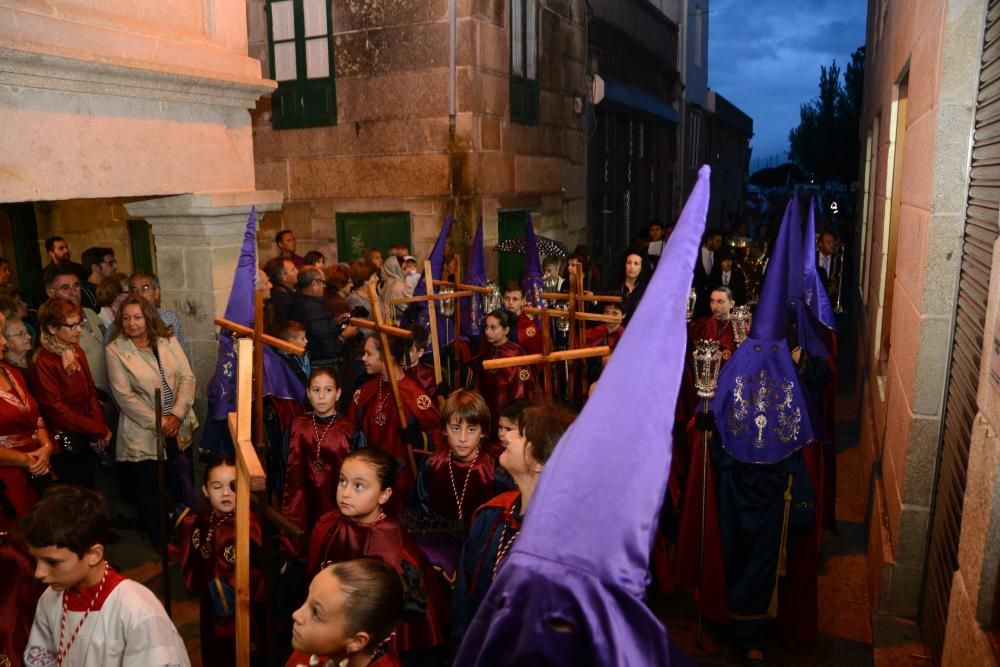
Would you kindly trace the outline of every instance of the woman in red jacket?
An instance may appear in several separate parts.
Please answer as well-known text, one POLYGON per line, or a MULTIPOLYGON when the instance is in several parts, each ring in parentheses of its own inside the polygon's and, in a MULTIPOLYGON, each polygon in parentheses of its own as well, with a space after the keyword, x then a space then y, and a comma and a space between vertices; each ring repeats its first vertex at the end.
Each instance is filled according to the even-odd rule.
POLYGON ((41 413, 54 436, 58 448, 52 459, 52 467, 58 480, 93 488, 95 466, 98 454, 102 454, 110 442, 112 431, 107 427, 87 359, 79 343, 83 327, 81 306, 64 299, 50 299, 39 308, 40 345, 28 374, 29 385, 40 406, 41 413))

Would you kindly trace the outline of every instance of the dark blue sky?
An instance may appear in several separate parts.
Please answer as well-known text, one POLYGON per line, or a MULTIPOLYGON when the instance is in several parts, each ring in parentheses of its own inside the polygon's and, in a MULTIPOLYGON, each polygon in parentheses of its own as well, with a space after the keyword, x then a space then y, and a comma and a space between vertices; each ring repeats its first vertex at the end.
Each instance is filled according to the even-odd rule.
POLYGON ((788 151, 787 133, 799 123, 799 105, 817 96, 820 65, 829 65, 835 58, 842 73, 850 59, 850 54, 865 41, 867 2, 863 0, 712 0, 710 4, 709 35, 709 86, 753 117, 754 125, 752 171, 759 167, 756 161, 780 152, 782 159, 788 151))

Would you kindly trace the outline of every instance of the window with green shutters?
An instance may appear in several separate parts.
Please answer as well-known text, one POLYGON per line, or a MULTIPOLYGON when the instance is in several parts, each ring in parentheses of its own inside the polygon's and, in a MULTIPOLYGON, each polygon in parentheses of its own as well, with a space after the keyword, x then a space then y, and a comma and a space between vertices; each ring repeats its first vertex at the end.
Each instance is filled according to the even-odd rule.
POLYGON ((539 90, 538 77, 538 7, 537 0, 511 0, 510 8, 511 59, 510 82, 510 116, 512 121, 532 125, 538 123, 539 90))
POLYGON ((272 94, 272 126, 277 129, 329 126, 336 124, 336 101, 334 71, 332 0, 270 0, 267 4, 269 51, 272 78, 278 82, 278 87, 272 94))

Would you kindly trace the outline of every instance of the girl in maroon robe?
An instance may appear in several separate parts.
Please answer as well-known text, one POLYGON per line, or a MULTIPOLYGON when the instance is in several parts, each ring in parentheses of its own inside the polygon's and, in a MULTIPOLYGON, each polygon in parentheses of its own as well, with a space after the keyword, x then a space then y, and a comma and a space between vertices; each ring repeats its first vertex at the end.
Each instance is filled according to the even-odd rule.
POLYGON ((388 564, 378 559, 363 558, 334 564, 320 572, 311 583, 307 600, 293 615, 292 654, 285 667, 334 667, 339 664, 348 667, 403 667, 391 645, 403 606, 404 590, 396 571, 388 564))
MULTIPOLYGON (((29 484, 29 476, 49 475, 49 458, 53 449, 45 425, 39 415, 38 404, 28 392, 24 379, 13 366, 0 361, 0 486, 0 570, 3 574, 0 578, 0 664, 21 665, 36 605, 43 588, 34 578, 34 563, 23 543, 14 537, 13 531, 20 519, 24 517, 37 500, 35 489, 29 484)), ((2 334, 5 319, 0 314, 0 358, 7 344, 2 334)))
MULTIPOLYGON (((200 595, 200 640, 202 665, 235 665, 235 621, 234 598, 236 565, 235 550, 236 533, 235 518, 235 491, 236 469, 233 459, 226 457, 210 463, 205 472, 205 483, 201 489, 210 502, 198 512, 185 515, 181 528, 181 571, 187 590, 200 595)), ((251 600, 260 601, 263 596, 263 573, 253 567, 250 580, 256 589, 251 592, 251 600)), ((261 548, 261 531, 255 517, 251 515, 250 534, 252 551, 261 548)))
MULTIPOLYGON (((397 382, 407 424, 401 424, 392 387, 387 375, 385 352, 375 336, 365 340, 363 360, 366 372, 373 377, 355 391, 347 416, 348 423, 363 435, 367 447, 376 447, 392 455, 400 466, 399 478, 393 499, 386 508, 388 514, 399 517, 414 483, 415 473, 410 466, 407 448, 436 450, 443 447, 440 425, 440 414, 433 401, 414 379, 400 372, 397 382)), ((403 349, 401 345, 396 360, 402 357, 403 349)))
MULTIPOLYGON (((294 419, 288 431, 286 467, 282 506, 282 514, 307 534, 321 515, 336 507, 335 497, 341 463, 351 450, 350 438, 353 428, 348 420, 339 415, 336 409, 341 393, 341 382, 335 370, 326 366, 312 370, 306 394, 313 410, 294 419)), ((284 549, 292 556, 302 557, 302 546, 293 540, 283 538, 284 549)))
POLYGON ((314 528, 308 549, 307 576, 313 577, 329 564, 365 557, 378 557, 393 566, 403 581, 405 590, 405 612, 395 645, 399 652, 422 651, 444 646, 448 635, 448 600, 441 583, 427 559, 405 533, 398 522, 385 514, 383 508, 395 491, 393 486, 398 469, 395 458, 373 447, 354 451, 345 458, 341 466, 337 490, 338 510, 332 510, 321 517, 314 528))
MULTIPOLYGON (((489 433, 490 442, 497 442, 498 417, 503 406, 512 401, 517 400, 537 401, 540 394, 535 374, 530 366, 515 366, 490 370, 479 369, 477 388, 484 398, 492 416, 489 433)), ((523 347, 509 340, 511 322, 509 314, 501 310, 496 310, 486 316, 483 327, 483 335, 488 345, 484 360, 522 356, 527 354, 523 347)))

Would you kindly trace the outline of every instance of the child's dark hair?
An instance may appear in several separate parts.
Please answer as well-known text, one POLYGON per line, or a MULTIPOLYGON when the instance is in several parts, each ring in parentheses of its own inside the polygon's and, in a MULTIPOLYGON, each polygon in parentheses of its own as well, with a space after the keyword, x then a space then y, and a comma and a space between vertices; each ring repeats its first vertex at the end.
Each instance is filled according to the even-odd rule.
POLYGON ((498 321, 501 328, 511 329, 512 323, 512 319, 507 311, 501 309, 497 309, 487 314, 485 319, 488 318, 493 318, 498 321))
POLYGON ((400 620, 403 612, 404 590, 401 578, 392 566, 379 558, 363 558, 336 563, 330 566, 316 576, 324 576, 325 572, 336 577, 346 598, 343 608, 350 634, 364 631, 370 635, 370 640, 365 649, 374 650, 392 634, 400 620))
POLYGON ((499 411, 499 417, 503 417, 519 425, 521 421, 521 416, 523 412, 529 405, 526 400, 521 399, 511 401, 502 406, 499 411))
POLYGON ((50 488, 22 520, 20 526, 20 532, 25 542, 32 547, 41 548, 53 546, 68 549, 81 558, 96 544, 105 545, 111 542, 110 518, 104 497, 98 492, 73 485, 57 485, 50 488))
POLYGON ((394 457, 383 450, 373 447, 368 447, 353 451, 345 457, 341 465, 350 460, 361 460, 373 467, 382 490, 393 487, 397 480, 399 472, 399 463, 394 457))
POLYGON ((550 404, 526 407, 521 414, 519 422, 519 429, 525 440, 530 446, 531 457, 543 464, 547 462, 559 440, 572 423, 576 416, 572 411, 564 407, 550 404))
POLYGON ((294 320, 288 320, 278 328, 278 337, 285 341, 289 341, 293 335, 300 332, 305 334, 306 330, 304 325, 294 320))
POLYGON ((459 423, 463 421, 473 426, 481 426, 485 431, 491 426, 491 416, 489 408, 483 396, 478 391, 469 389, 458 389, 449 395, 441 412, 441 426, 446 428, 454 417, 459 423))
POLYGON ((213 459, 206 466, 204 473, 205 484, 207 485, 211 472, 215 469, 221 467, 236 467, 235 458, 231 455, 224 455, 213 459))
POLYGON ((313 379, 319 376, 324 375, 332 379, 335 385, 338 389, 342 387, 341 379, 337 369, 333 367, 324 366, 313 368, 311 371, 307 387, 311 385, 313 379))

